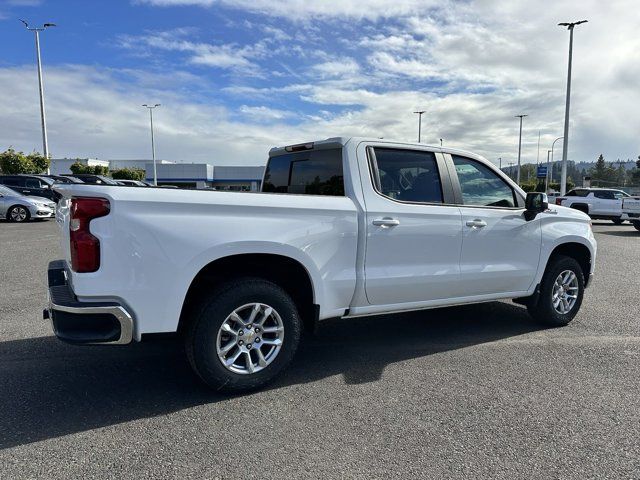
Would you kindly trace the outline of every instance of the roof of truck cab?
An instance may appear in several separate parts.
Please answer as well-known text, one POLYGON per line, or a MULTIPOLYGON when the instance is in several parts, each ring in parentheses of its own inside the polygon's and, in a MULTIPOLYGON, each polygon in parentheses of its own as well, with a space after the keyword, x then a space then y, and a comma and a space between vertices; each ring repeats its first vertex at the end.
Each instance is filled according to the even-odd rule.
POLYGON ((478 158, 486 159, 479 155, 472 152, 460 149, 439 146, 413 142, 399 141, 390 139, 370 137, 333 137, 322 140, 317 140, 278 147, 273 147, 269 152, 269 156, 275 156, 290 152, 288 149, 295 147, 301 147, 305 145, 314 146, 308 149, 321 149, 338 148, 346 146, 349 142, 362 143, 360 142, 375 143, 381 143, 389 145, 394 145, 406 147, 419 147, 450 154, 461 155, 478 158))

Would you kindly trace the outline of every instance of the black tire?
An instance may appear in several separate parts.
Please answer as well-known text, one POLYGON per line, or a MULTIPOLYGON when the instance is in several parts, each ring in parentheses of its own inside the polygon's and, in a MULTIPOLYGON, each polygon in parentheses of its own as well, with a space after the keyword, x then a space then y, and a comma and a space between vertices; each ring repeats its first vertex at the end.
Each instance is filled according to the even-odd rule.
POLYGON ((636 230, 640 231, 640 221, 632 221, 633 225, 636 230))
POLYGON ((575 205, 573 205, 569 208, 575 209, 584 213, 588 215, 589 213, 589 209, 587 205, 579 204, 575 205))
POLYGON ((29 221, 30 217, 30 213, 27 208, 21 205, 13 205, 7 212, 7 220, 13 222, 20 223, 29 221), (23 215, 18 216, 14 215, 14 212, 22 211, 23 215))
POLYGON ((528 306, 528 311, 535 320, 546 325, 554 327, 565 326, 571 322, 579 310, 583 299, 584 291, 584 274, 579 264, 574 258, 558 255, 550 259, 540 285, 540 294, 536 303, 528 306), (553 288, 557 278, 563 271, 571 271, 576 275, 578 288, 576 301, 570 311, 564 314, 559 312, 554 308, 553 301, 553 288))
POLYGON ((248 277, 230 281, 209 294, 203 301, 199 309, 195 309, 185 335, 185 348, 188 359, 194 371, 212 389, 227 392, 243 392, 261 388, 272 380, 286 368, 293 358, 299 346, 302 327, 302 323, 295 304, 287 292, 277 285, 264 279, 248 277), (284 335, 280 349, 273 361, 261 370, 254 373, 235 373, 223 365, 217 351, 218 333, 228 316, 240 307, 255 302, 271 306, 279 315, 284 328, 284 335))
POLYGON ((624 222, 625 221, 619 218, 614 218, 616 219, 612 219, 612 222, 616 225, 622 225, 624 222))

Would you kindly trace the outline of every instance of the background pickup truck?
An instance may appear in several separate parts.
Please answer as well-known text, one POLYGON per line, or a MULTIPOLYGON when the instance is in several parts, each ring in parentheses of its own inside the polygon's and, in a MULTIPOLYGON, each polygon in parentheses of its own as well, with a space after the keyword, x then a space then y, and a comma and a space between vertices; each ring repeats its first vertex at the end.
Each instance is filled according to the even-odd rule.
POLYGON ((622 209, 623 199, 630 196, 622 190, 599 188, 577 188, 568 192, 565 196, 556 197, 555 204, 579 210, 589 215, 592 219, 603 220, 610 220, 619 225, 623 223, 622 214, 622 209))
POLYGON ((589 217, 580 211, 547 204, 544 193, 525 194, 508 177, 480 156, 452 149, 358 138, 334 138, 317 142, 271 149, 261 193, 248 193, 79 185, 57 186, 63 196, 56 217, 61 227, 64 258, 49 265, 49 304, 45 311, 59 339, 78 344, 124 344, 158 332, 178 332, 185 342, 186 352, 195 372, 210 386, 230 392, 255 388, 267 383, 292 360, 304 328, 331 317, 353 317, 505 299, 526 305, 534 318, 554 326, 565 325, 575 317, 594 266, 596 247, 589 217))
POLYGON ((623 200, 622 215, 621 219, 630 221, 635 228, 640 232, 640 196, 636 196, 634 197, 625 197, 623 200))

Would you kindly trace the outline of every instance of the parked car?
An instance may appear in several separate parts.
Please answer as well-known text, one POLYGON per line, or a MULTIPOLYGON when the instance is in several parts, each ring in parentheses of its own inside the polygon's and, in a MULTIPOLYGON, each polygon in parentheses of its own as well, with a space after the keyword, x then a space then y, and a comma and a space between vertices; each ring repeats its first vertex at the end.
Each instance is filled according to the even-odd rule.
POLYGON ((55 216, 56 203, 47 198, 24 195, 17 191, 4 185, 0 185, 0 217, 13 222, 25 222, 31 219, 46 219, 55 216))
POLYGON ((84 183, 83 181, 77 178, 68 176, 60 175, 37 175, 40 177, 48 178, 52 180, 56 183, 84 183))
POLYGON ((556 204, 582 211, 587 214, 593 219, 602 220, 609 220, 618 225, 623 224, 622 213, 622 200, 626 197, 630 197, 627 193, 621 190, 600 188, 577 188, 570 191, 564 196, 557 197, 555 202, 556 204))
POLYGON ((125 179, 119 179, 115 180, 117 184, 124 186, 145 187, 149 186, 148 185, 142 181, 125 179))
POLYGON ((630 196, 623 199, 622 215, 621 219, 630 221, 635 228, 640 232, 640 196, 630 196))
POLYGON ((84 183, 90 184, 109 185, 119 185, 116 181, 110 178, 101 175, 87 174, 63 174, 62 176, 78 179, 84 183))
POLYGON ((277 376, 294 357, 303 329, 328 318, 348 318, 512 298, 526 306, 535 319, 551 326, 567 325, 577 314, 594 269, 596 245, 589 217, 580 211, 548 204, 545 193, 525 193, 510 178, 481 156, 459 150, 362 138, 335 138, 312 143, 271 149, 261 192, 141 189, 66 185, 58 187, 64 196, 58 216, 65 258, 48 265, 50 301, 45 313, 59 339, 76 344, 124 344, 144 339, 147 334, 166 332, 181 333, 192 368, 211 387, 229 392, 258 388, 277 376))
POLYGON ((19 174, 17 175, 0 175, 0 185, 5 185, 20 193, 30 196, 44 197, 57 202, 60 197, 51 188, 54 183, 53 179, 50 179, 35 175, 25 175, 19 174))

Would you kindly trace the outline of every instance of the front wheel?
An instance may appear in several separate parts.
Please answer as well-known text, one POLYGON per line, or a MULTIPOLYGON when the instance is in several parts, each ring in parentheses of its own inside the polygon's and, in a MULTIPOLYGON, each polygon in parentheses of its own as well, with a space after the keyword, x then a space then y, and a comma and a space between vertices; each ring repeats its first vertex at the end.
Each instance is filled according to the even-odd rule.
POLYGON ((622 225, 624 222, 625 221, 620 218, 615 218, 611 221, 616 225, 622 225))
POLYGON ((571 322, 579 310, 582 302, 584 291, 584 274, 578 262, 574 258, 563 256, 555 256, 550 260, 540 285, 540 295, 535 305, 528 306, 529 311, 533 318, 542 323, 552 326, 564 326, 571 322))
POLYGON ((11 208, 8 212, 7 219, 13 222, 25 222, 29 220, 30 214, 29 210, 25 207, 20 205, 16 205, 11 208))
POLYGON ((640 221, 634 221, 633 224, 634 228, 639 231, 640 231, 640 221))
POLYGON ((193 369, 208 386, 219 391, 238 392, 260 388, 272 380, 290 363, 299 345, 302 324, 295 304, 289 295, 279 286, 266 280, 257 278, 242 278, 230 282, 209 294, 192 320, 185 338, 186 353, 193 369))

